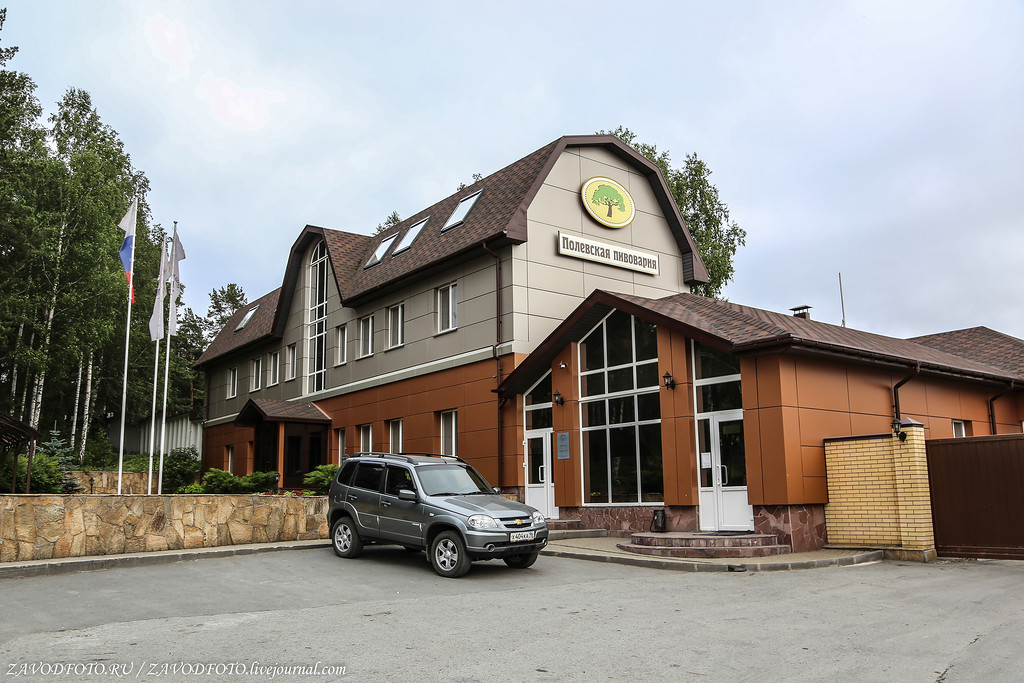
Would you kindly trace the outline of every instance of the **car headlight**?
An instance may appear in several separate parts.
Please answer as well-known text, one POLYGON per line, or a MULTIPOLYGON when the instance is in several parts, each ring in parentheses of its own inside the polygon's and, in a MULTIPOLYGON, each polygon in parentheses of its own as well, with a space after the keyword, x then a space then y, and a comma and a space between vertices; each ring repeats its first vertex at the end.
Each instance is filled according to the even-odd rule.
POLYGON ((487 515, 477 514, 469 517, 468 522, 468 526, 479 529, 486 528, 497 528, 498 524, 493 518, 487 515))
POLYGON ((545 519, 543 514, 539 511, 535 511, 532 513, 532 517, 534 524, 540 525, 545 524, 545 519))

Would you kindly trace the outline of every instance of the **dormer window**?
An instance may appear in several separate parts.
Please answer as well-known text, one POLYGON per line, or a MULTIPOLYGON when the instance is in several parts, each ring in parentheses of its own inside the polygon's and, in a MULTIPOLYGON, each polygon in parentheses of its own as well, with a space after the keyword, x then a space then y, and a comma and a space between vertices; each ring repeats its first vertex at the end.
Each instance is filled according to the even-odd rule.
POLYGON ((249 310, 245 315, 236 328, 235 331, 236 332, 243 329, 253 316, 259 307, 259 305, 256 305, 249 310))
POLYGON ((392 257, 409 248, 429 219, 429 216, 428 218, 418 222, 409 228, 395 248, 392 257))
POLYGON ((454 211, 451 216, 442 228, 442 231, 455 227, 463 222, 479 197, 482 191, 480 191, 461 200, 459 204, 454 211))
POLYGON ((398 235, 396 234, 382 240, 373 254, 363 268, 367 268, 380 262, 386 252, 398 235))

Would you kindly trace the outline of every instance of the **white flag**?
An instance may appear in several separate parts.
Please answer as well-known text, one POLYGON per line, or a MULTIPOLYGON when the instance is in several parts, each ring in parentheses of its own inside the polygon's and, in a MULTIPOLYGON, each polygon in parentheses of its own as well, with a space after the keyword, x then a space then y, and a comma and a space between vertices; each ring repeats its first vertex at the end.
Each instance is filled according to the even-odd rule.
POLYGON ((152 314, 149 323, 149 328, 152 342, 161 339, 164 337, 164 304, 166 296, 166 285, 169 272, 168 255, 165 247, 161 244, 161 248, 158 286, 152 314))
POLYGON ((177 332, 177 300, 179 296, 180 288, 180 277, 179 262, 185 259, 185 253, 182 245, 179 239, 175 228, 171 251, 170 294, 170 311, 168 319, 168 336, 174 336, 177 332))

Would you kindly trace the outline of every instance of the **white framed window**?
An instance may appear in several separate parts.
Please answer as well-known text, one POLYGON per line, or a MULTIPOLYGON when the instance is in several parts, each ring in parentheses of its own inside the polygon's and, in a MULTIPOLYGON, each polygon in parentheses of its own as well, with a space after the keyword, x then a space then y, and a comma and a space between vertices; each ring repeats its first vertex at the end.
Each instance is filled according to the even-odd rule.
POLYGON ((952 420, 953 436, 955 438, 964 438, 968 435, 967 430, 967 426, 964 420, 952 420))
POLYGON ((347 348, 348 342, 347 325, 343 324, 335 327, 336 347, 336 365, 341 365, 347 363, 347 348))
POLYGON ((392 257, 410 248, 413 242, 416 238, 429 219, 429 218, 420 221, 408 229, 392 253, 392 257))
POLYGON ((360 341, 360 357, 365 357, 372 356, 374 352, 374 344, 373 340, 374 332, 374 323, 373 316, 371 315, 360 319, 359 323, 360 341))
POLYGON ((294 342, 286 347, 286 380, 293 380, 296 378, 297 370, 297 346, 294 342))
POLYGON ((393 453, 401 453, 403 450, 403 419, 395 419, 388 422, 389 438, 389 451, 393 453))
POLYGON ((307 394, 321 391, 325 388, 327 345, 327 289, 329 265, 325 244, 321 242, 312 250, 308 272, 309 278, 307 292, 307 336, 308 344, 307 367, 307 394))
POLYGON ((225 470, 228 472, 233 472, 234 458, 234 445, 226 445, 225 462, 225 470))
POLYGON ((360 452, 372 452, 372 424, 364 424, 359 426, 359 436, 360 452))
POLYGON ((393 306, 388 309, 388 343, 390 349, 404 345, 404 303, 393 306))
POLYGON ((250 379, 250 392, 258 391, 261 387, 262 373, 262 356, 251 360, 250 365, 251 376, 250 379))
POLYGON ((454 410, 440 412, 440 420, 441 454, 448 455, 457 455, 457 411, 454 410))
POLYGON ((248 322, 250 321, 254 314, 258 310, 259 306, 258 304, 245 313, 243 318, 237 326, 235 330, 236 332, 243 329, 248 322))
POLYGON ((233 367, 228 369, 226 398, 234 398, 237 394, 237 367, 233 367))
POLYGON ((457 283, 451 283, 437 289, 437 329, 439 333, 456 329, 457 325, 457 283))
POLYGON ((382 240, 370 258, 364 266, 364 268, 367 268, 380 262, 380 261, 396 238, 397 234, 385 238, 382 240))
POLYGON ((459 204, 453 212, 448 220, 442 228, 442 232, 463 223, 479 197, 482 191, 479 191, 461 200, 459 204))
POLYGON ((266 386, 273 386, 279 383, 280 377, 280 351, 275 351, 269 354, 268 381, 266 386))

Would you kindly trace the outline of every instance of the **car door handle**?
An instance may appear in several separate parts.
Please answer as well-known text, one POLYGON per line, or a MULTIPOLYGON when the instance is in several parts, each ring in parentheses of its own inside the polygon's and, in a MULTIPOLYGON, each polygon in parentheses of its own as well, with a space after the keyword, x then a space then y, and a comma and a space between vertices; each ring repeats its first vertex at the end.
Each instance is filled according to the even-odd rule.
POLYGON ((350 494, 348 497, 349 500, 354 501, 358 500, 358 496, 350 494))
POLYGON ((382 501, 381 504, 382 507, 390 507, 391 503, 386 501, 382 501))

